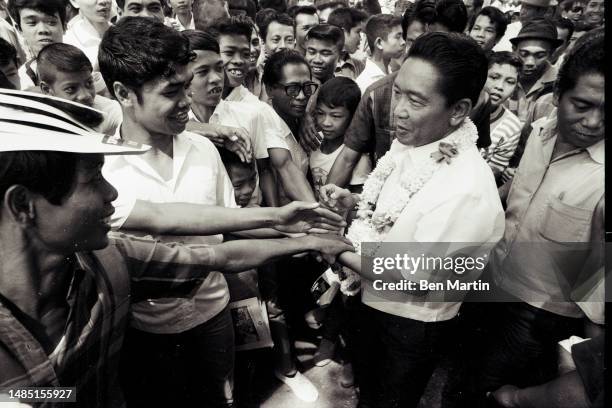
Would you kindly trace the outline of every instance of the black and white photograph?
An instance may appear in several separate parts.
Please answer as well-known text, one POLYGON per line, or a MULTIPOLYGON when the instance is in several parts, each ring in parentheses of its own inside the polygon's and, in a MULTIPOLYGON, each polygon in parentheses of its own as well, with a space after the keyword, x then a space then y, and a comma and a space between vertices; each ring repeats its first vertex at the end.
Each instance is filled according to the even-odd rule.
POLYGON ((603 408, 609 406, 605 314, 612 290, 606 291, 612 238, 605 222, 605 0, 0 0, 0 408, 311 408, 603 408))

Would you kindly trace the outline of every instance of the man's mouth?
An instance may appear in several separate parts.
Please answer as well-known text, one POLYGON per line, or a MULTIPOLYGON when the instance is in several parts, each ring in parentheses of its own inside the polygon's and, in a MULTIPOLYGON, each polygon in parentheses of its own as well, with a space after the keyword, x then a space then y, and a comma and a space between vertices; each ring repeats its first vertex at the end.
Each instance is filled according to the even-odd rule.
POLYGON ((188 110, 183 112, 181 112, 171 118, 183 124, 186 124, 189 120, 188 110))
POLYGON ((243 78, 244 76, 244 71, 241 69, 228 69, 227 71, 229 75, 230 75, 236 78, 243 78))
POLYGON ((500 94, 496 93, 490 93, 490 98, 493 100, 501 100, 502 96, 500 94))
POLYGON ((220 87, 215 87, 210 90, 209 93, 210 96, 216 96, 221 94, 223 89, 223 88, 219 86, 220 87))
POLYGON ((46 44, 50 44, 54 42, 51 38, 42 38, 44 39, 39 39, 38 42, 41 43, 46 44))

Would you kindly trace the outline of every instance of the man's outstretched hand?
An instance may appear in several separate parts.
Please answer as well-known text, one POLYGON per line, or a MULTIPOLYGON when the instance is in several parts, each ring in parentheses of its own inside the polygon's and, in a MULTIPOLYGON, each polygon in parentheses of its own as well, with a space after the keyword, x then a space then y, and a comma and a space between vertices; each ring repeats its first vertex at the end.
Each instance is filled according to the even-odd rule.
POLYGON ((243 162, 252 162, 252 148, 250 138, 247 131, 241 128, 227 126, 216 124, 206 124, 190 121, 188 125, 187 130, 201 135, 209 139, 215 145, 231 151, 237 154, 243 162))
POLYGON ((279 231, 287 233, 318 233, 337 232, 347 224, 342 217, 326 208, 322 208, 319 203, 312 203, 295 201, 282 207, 278 208, 278 220, 274 228, 279 231))
POLYGON ((335 263, 338 256, 345 252, 353 252, 355 251, 354 247, 350 241, 342 236, 331 234, 312 234, 307 237, 313 240, 314 250, 317 251, 324 260, 331 265, 335 263))

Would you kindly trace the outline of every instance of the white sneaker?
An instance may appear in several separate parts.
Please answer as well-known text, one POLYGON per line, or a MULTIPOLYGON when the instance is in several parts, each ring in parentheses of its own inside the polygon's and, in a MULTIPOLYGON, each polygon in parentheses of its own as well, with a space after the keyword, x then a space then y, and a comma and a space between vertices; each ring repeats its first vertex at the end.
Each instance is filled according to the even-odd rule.
POLYGON ((279 372, 275 370, 274 372, 276 377, 290 388, 296 397, 301 400, 307 402, 313 402, 317 400, 319 395, 317 390, 310 380, 298 371, 293 377, 286 376, 279 372))

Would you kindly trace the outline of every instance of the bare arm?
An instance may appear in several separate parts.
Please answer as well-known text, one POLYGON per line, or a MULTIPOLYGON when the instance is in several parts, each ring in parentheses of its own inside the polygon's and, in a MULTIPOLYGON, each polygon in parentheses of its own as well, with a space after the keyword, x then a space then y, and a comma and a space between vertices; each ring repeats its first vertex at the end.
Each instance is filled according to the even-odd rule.
POLYGON ((271 148, 269 151, 271 162, 280 177, 283 188, 288 197, 292 200, 312 202, 317 202, 312 189, 303 173, 297 167, 293 162, 289 151, 281 148, 271 148))
POLYGON ((361 155, 362 154, 345 145, 336 159, 330 171, 327 179, 327 183, 336 185, 340 187, 346 187, 350 181, 353 170, 357 164, 361 155))
POLYGON ((345 224, 342 218, 331 211, 312 203, 294 202, 282 207, 229 208, 186 203, 154 203, 146 201, 137 200, 133 209, 121 229, 147 232, 156 235, 208 235, 261 228, 274 228, 286 232, 304 232, 326 230, 337 230, 345 224))
POLYGON ((270 207, 276 207, 279 205, 278 200, 278 191, 276 183, 276 179, 274 174, 270 165, 270 158, 264 159, 258 159, 257 163, 259 174, 259 182, 260 188, 262 192, 265 204, 270 207))
POLYGON ((232 241, 214 246, 215 254, 215 267, 224 272, 238 272, 256 267, 282 257, 308 251, 317 251, 330 258, 335 258, 339 253, 352 250, 352 246, 338 236, 321 237, 314 235, 309 235, 303 237, 279 239, 255 240, 244 240, 232 241))

